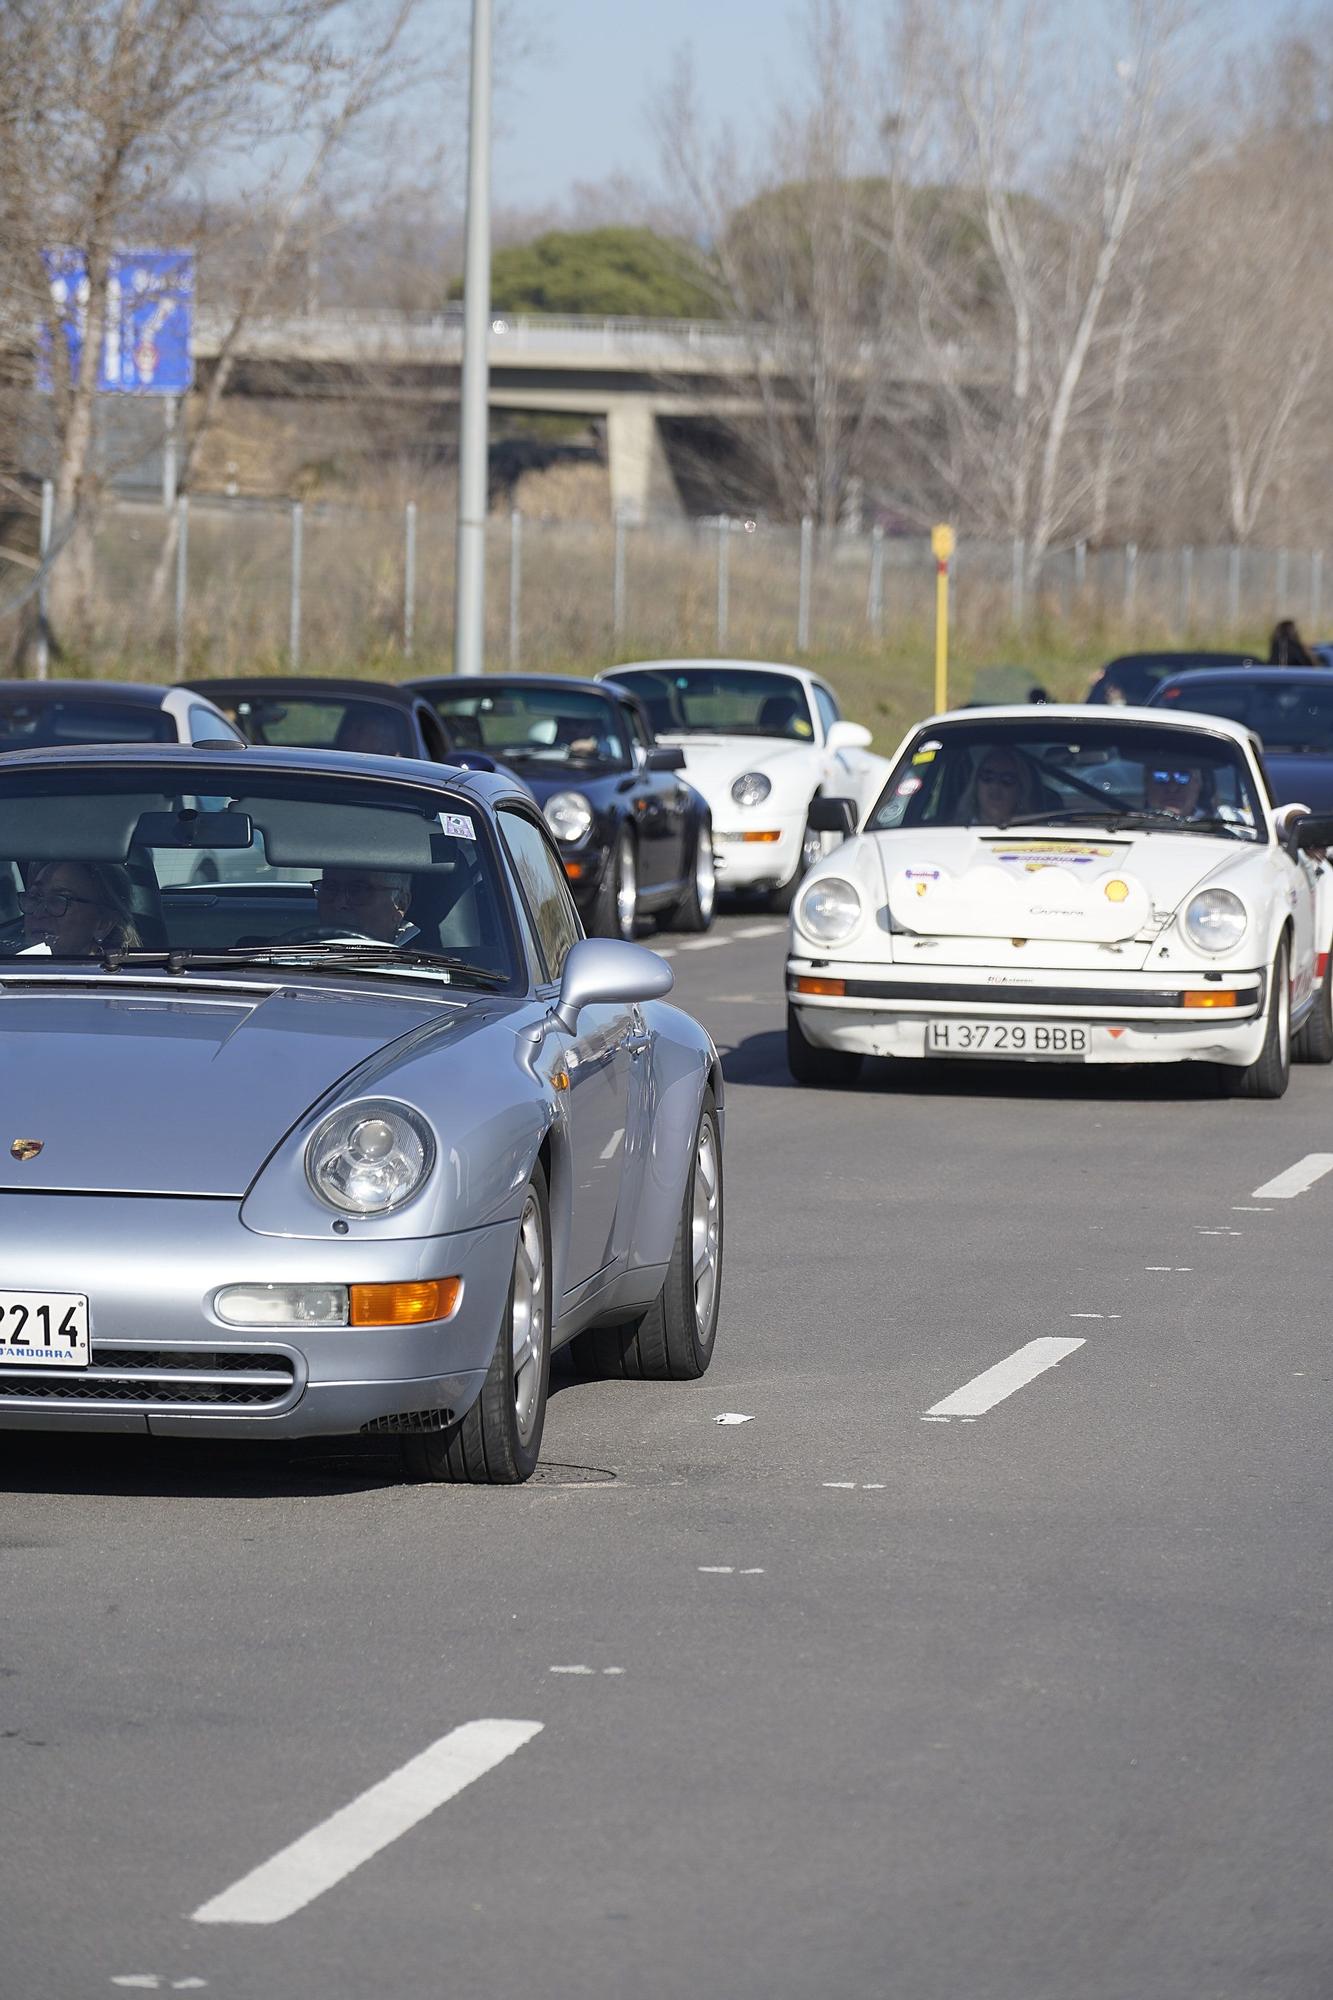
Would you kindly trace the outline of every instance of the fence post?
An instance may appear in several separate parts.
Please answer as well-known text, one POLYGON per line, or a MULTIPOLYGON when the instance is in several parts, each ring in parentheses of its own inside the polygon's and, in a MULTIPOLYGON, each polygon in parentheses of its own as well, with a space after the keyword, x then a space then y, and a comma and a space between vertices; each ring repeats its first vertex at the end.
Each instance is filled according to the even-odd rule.
POLYGON ((797 651, 803 653, 808 651, 810 642, 811 580, 814 524, 811 515, 802 516, 800 535, 800 558, 798 596, 797 651))
POLYGON ((1124 561, 1124 614, 1127 624, 1131 622, 1134 615, 1137 590, 1137 567, 1138 549, 1136 543, 1131 542, 1126 545, 1124 561))
POLYGON ((1287 600, 1289 584, 1289 554, 1286 546, 1278 550, 1276 568, 1276 614, 1279 618, 1287 616, 1287 600))
POLYGON ((521 512, 516 508, 512 508, 510 518, 509 612, 509 662, 511 670, 516 670, 520 662, 521 638, 522 526, 521 512))
POLYGON ((877 524, 872 528, 867 611, 868 623, 872 634, 877 640, 882 636, 883 618, 884 539, 882 527, 877 524))
POLYGON ((408 501, 405 506, 404 545, 403 649, 405 658, 411 658, 414 650, 416 574, 417 510, 416 501, 408 501))
POLYGON ((39 540, 39 560, 41 567, 37 601, 38 630, 36 650, 36 678, 46 680, 49 670, 49 581, 46 571, 52 537, 54 509, 54 483, 48 479, 42 482, 39 540))
POLYGON ((175 671, 178 680, 183 677, 186 668, 187 642, 188 532, 189 508, 188 496, 180 495, 176 503, 177 525, 174 610, 175 630, 175 671))
POLYGON ((719 651, 724 647, 727 636, 729 613, 729 569, 730 519, 725 515, 721 515, 718 522, 716 593, 716 634, 719 651))
POLYGON ((1312 631, 1316 631, 1322 619, 1322 571, 1323 557, 1321 549, 1310 552, 1310 624, 1312 631))
POLYGON ((302 579, 303 549, 303 503, 298 500, 291 504, 291 567, 289 621, 289 666, 293 672, 299 671, 301 643, 302 579))
POLYGON ((1179 631, 1185 635, 1191 628, 1193 612, 1193 565, 1194 551, 1192 545, 1185 545, 1181 551, 1180 602, 1179 631))
POLYGON ((1086 540, 1079 540, 1075 546, 1075 586, 1078 591, 1082 591, 1086 583, 1087 559, 1087 545, 1086 540))
POLYGON ((1014 538, 1012 552, 1011 599, 1011 621, 1015 628, 1022 628, 1024 621, 1024 588, 1025 544, 1023 538, 1014 538))
POLYGON ((626 591, 625 587, 626 549, 626 522, 623 508, 617 508, 614 528, 613 582, 613 633, 618 638, 623 635, 626 619, 626 591))
POLYGON ((177 497, 178 469, 178 436, 180 399, 174 395, 164 398, 164 430, 162 476, 163 511, 169 513, 174 509, 177 497))
POLYGON ((1230 629, 1237 630, 1240 622, 1240 579, 1241 551, 1238 545, 1232 545, 1229 551, 1228 564, 1228 614, 1230 629))

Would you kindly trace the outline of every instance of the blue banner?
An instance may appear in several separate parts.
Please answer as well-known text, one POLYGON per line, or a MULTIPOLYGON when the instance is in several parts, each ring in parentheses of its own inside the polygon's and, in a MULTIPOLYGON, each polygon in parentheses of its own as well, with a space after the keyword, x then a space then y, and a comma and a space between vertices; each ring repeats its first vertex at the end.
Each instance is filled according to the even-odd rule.
MULTIPOLYGON (((187 250, 121 251, 111 260, 98 390, 104 393, 182 395, 193 383, 194 252, 187 250)), ((86 336, 89 289, 86 261, 81 251, 60 249, 43 253, 59 330, 63 332, 71 375, 77 373, 86 336)), ((39 356, 38 381, 40 389, 51 390, 51 341, 48 330, 39 356)))

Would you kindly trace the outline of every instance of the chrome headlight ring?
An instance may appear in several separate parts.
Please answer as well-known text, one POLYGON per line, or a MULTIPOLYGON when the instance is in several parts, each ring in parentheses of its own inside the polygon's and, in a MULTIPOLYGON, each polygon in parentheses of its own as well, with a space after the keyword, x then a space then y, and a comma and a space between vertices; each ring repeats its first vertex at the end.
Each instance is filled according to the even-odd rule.
POLYGON ((553 793, 544 806, 544 818, 558 841, 564 844, 573 844, 585 838, 592 826, 594 817, 593 807, 585 795, 572 789, 553 793))
POLYGON ((752 807, 762 803, 769 797, 772 788, 770 779, 762 772, 750 771, 739 776, 731 785, 731 799, 741 807, 752 807))
POLYGON ((1198 950, 1213 955, 1233 951, 1241 942, 1248 926, 1248 912, 1242 899, 1228 889, 1215 887, 1202 890, 1189 901, 1181 919, 1181 928, 1188 942, 1198 950))
POLYGON ((432 1130, 421 1115, 404 1104, 384 1099, 365 1099, 340 1108, 325 1119, 307 1142, 304 1164, 311 1191, 325 1204, 344 1213, 366 1216, 382 1215, 400 1207, 417 1193, 433 1169, 436 1149, 432 1130))
POLYGON ((796 906, 796 926, 819 946, 837 945, 849 939, 861 923, 863 908, 860 892, 852 882, 835 874, 817 877, 801 894, 796 906))

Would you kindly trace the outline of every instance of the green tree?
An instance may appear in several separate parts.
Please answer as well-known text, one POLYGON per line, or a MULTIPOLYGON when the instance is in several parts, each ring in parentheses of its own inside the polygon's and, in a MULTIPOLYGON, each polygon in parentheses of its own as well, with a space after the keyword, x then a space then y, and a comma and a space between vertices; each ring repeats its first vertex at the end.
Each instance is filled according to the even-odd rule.
MULTIPOLYGON (((491 303, 496 309, 514 312, 582 313, 611 316, 688 319, 715 315, 718 303, 701 260, 689 246, 642 227, 604 227, 584 231, 550 232, 529 243, 500 251, 492 261, 491 303)), ((452 298, 461 297, 461 279, 449 287, 452 298)))

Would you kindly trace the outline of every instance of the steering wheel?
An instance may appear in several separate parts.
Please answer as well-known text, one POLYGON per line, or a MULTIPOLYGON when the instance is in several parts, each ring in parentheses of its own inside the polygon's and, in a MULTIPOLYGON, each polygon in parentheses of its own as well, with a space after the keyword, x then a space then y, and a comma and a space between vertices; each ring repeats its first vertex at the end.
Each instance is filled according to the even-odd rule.
POLYGON ((274 944, 332 942, 364 943, 380 945, 388 949, 392 945, 382 939, 373 937, 350 926, 334 925, 318 925, 297 928, 269 940, 274 944))

